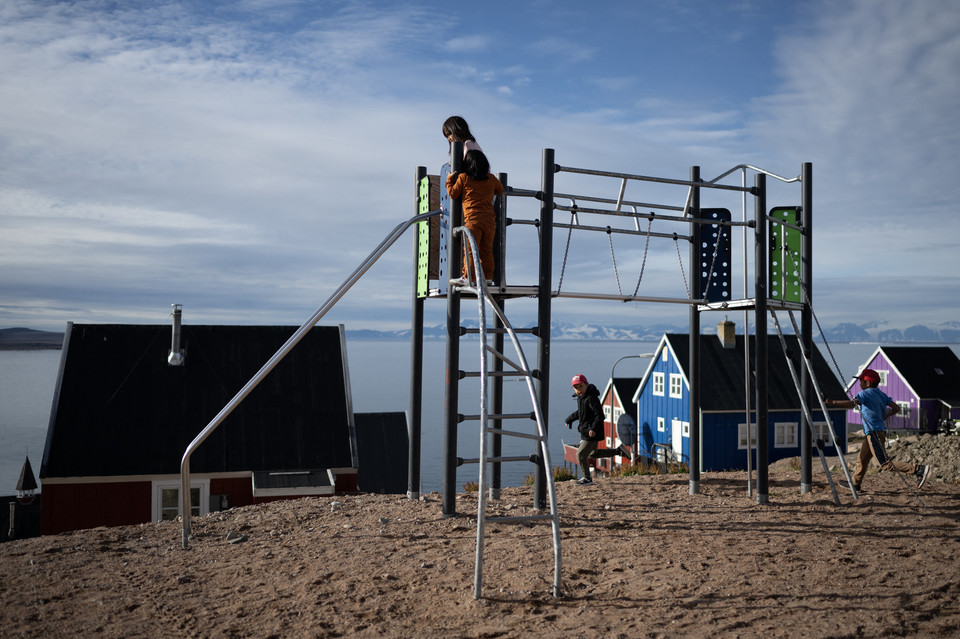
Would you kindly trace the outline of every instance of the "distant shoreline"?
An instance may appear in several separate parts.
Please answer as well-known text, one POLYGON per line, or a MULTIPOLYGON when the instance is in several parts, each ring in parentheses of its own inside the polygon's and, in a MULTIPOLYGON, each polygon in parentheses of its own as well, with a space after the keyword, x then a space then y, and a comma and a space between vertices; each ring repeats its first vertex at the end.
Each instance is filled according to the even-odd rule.
POLYGON ((0 349, 5 351, 14 350, 61 350, 64 339, 64 333, 37 330, 22 328, 12 328, 8 329, 0 329, 0 349))

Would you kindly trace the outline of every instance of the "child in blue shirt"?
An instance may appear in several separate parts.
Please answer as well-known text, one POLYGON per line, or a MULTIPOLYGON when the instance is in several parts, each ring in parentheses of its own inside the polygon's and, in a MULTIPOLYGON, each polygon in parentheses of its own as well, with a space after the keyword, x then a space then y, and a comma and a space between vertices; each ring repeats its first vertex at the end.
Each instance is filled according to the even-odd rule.
POLYGON ((887 458, 885 452, 886 426, 885 421, 888 417, 899 412, 900 408, 891 398, 878 388, 880 376, 874 369, 864 369, 857 377, 860 382, 861 391, 851 400, 835 400, 825 399, 825 406, 830 407, 851 408, 860 407, 865 440, 861 447, 858 459, 858 468, 852 479, 855 489, 859 492, 871 458, 875 457, 883 471, 894 469, 899 472, 912 474, 916 477, 918 489, 922 488, 930 472, 930 466, 901 462, 887 458))

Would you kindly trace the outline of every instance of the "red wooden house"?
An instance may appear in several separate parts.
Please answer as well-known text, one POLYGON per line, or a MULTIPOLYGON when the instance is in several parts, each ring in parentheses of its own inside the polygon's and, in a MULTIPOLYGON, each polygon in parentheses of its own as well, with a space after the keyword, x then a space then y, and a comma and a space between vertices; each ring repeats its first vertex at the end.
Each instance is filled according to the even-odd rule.
MULTIPOLYGON (((41 532, 47 534, 98 526, 121 525, 176 518, 179 513, 180 461, 188 444, 295 331, 291 326, 174 326, 174 340, 167 325, 78 325, 67 326, 40 475, 43 498, 41 532)), ((313 328, 301 341, 200 446, 190 459, 194 514, 277 499, 357 490, 357 442, 347 374, 343 326, 313 328)))
MULTIPOLYGON (((636 406, 632 398, 641 380, 640 378, 613 378, 607 382, 605 389, 599 394, 604 414, 604 440, 599 444, 598 449, 615 448, 622 443, 629 448, 636 439, 636 428, 633 416, 636 414, 636 406), (632 440, 627 431, 632 432, 632 440)), ((593 461, 593 467, 609 473, 614 466, 629 463, 629 459, 618 456, 614 458, 600 458, 593 461)), ((564 461, 575 466, 579 464, 576 453, 579 441, 572 445, 564 442, 564 461)))

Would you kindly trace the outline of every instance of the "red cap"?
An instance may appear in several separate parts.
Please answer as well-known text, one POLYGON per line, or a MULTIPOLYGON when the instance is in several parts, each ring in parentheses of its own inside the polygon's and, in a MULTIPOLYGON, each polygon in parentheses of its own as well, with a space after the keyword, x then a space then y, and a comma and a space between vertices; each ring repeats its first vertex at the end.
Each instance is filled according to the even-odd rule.
POLYGON ((581 374, 576 374, 572 379, 571 386, 574 386, 578 384, 587 384, 588 382, 587 378, 581 374))
POLYGON ((880 381, 880 376, 875 370, 871 369, 863 369, 854 379, 861 379, 869 383, 875 383, 880 381))

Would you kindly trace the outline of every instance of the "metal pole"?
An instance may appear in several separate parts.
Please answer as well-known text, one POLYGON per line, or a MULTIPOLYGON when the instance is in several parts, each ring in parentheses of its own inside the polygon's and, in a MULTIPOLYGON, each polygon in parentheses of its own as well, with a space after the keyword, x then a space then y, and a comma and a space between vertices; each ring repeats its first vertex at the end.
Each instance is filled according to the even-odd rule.
MULTIPOLYGON (((544 148, 542 154, 542 170, 540 220, 540 255, 538 289, 538 372, 538 391, 541 412, 545 415, 549 415, 550 341, 551 325, 552 259, 554 197, 554 179, 557 168, 554 159, 554 149, 544 148)), ((535 478, 534 507, 542 510, 546 505, 546 472, 552 472, 552 469, 545 469, 541 454, 535 478)), ((544 422, 545 431, 549 429, 549 423, 544 422)))
MULTIPOLYGON (((700 479, 700 314, 697 305, 689 305, 689 370, 690 374, 689 411, 689 493, 693 495, 698 494, 700 479)), ((690 294, 692 298, 700 297, 701 291, 700 242, 695 241, 690 244, 690 271, 691 289, 690 294)), ((692 186, 690 200, 690 217, 697 218, 700 214, 700 186, 692 186)), ((690 171, 690 181, 695 184, 700 183, 700 166, 691 166, 690 171)), ((693 225, 692 230, 694 237, 702 237, 703 225, 693 225)))
POLYGON ((767 504, 769 500, 768 477, 768 442, 769 438, 767 382, 768 363, 767 316, 767 284, 768 268, 767 223, 765 219, 766 200, 765 185, 766 176, 758 173, 755 177, 756 196, 755 203, 756 236, 755 251, 755 320, 756 342, 756 364, 755 368, 756 382, 757 444, 757 504, 767 504))
MULTIPOLYGON (((812 268, 813 248, 812 215, 813 211, 812 190, 812 163, 803 163, 801 172, 802 186, 800 223, 803 228, 801 255, 801 282, 803 305, 801 313, 801 341, 805 359, 812 361, 813 340, 812 335, 812 288, 813 272, 812 268)), ((812 453, 811 428, 801 428, 801 493, 808 493, 812 491, 812 453)), ((804 366, 801 379, 801 392, 809 405, 811 400, 810 389, 810 371, 804 366)), ((840 455, 839 441, 836 452, 840 455)))
MULTIPOLYGON (((457 287, 447 286, 446 349, 444 447, 444 473, 442 483, 442 516, 447 517, 456 515, 457 430, 459 423, 458 400, 459 369, 460 311, 461 296, 457 287)), ((448 279, 460 278, 462 265, 461 236, 452 232, 462 225, 462 202, 459 198, 450 201, 450 214, 448 242, 448 279)), ((451 153, 451 172, 460 171, 463 155, 463 142, 453 142, 451 153)))
MULTIPOLYGON (((505 285, 505 274, 506 270, 505 259, 506 252, 505 243, 506 239, 505 226, 507 198, 505 194, 497 197, 497 205, 495 209, 497 215, 495 241, 495 283, 499 286, 505 285)), ((503 413, 503 376, 494 376, 492 395, 493 413, 498 415, 503 413)), ((492 465, 490 499, 499 500, 502 483, 502 469, 500 461, 492 465)), ((494 336, 494 349, 499 353, 504 353, 504 324, 499 313, 495 313, 494 325, 496 329, 494 336)), ((502 456, 502 434, 494 433, 492 439, 492 456, 498 458, 502 456)), ((494 357, 494 372, 501 372, 505 369, 501 358, 494 357)), ((507 173, 499 173, 499 179, 506 193, 507 185, 507 173)), ((506 298, 501 297, 497 299, 504 316, 505 310, 506 298)), ((494 428, 502 428, 502 420, 494 420, 494 428)))
MULTIPOLYGON (((744 385, 745 415, 747 442, 747 497, 753 496, 753 430, 751 416, 751 397, 752 385, 750 345, 750 311, 745 308, 743 313, 744 321, 744 385)), ((749 257, 748 227, 742 227, 743 250, 743 299, 749 299, 748 271, 749 257)), ((742 220, 745 224, 747 220, 747 192, 741 194, 742 204, 742 220)), ((741 171, 741 184, 746 188, 746 167, 741 171)))
MULTIPOLYGON (((420 497, 420 481, 422 410, 423 344, 424 310, 424 300, 418 294, 419 244, 420 240, 416 232, 413 239, 414 248, 412 317, 411 338, 411 365, 410 398, 408 433, 408 499, 415 500, 420 497)), ((421 166, 416 169, 415 188, 415 214, 420 213, 420 184, 427 175, 426 167, 421 166)), ((422 223, 429 224, 429 220, 422 223)))

